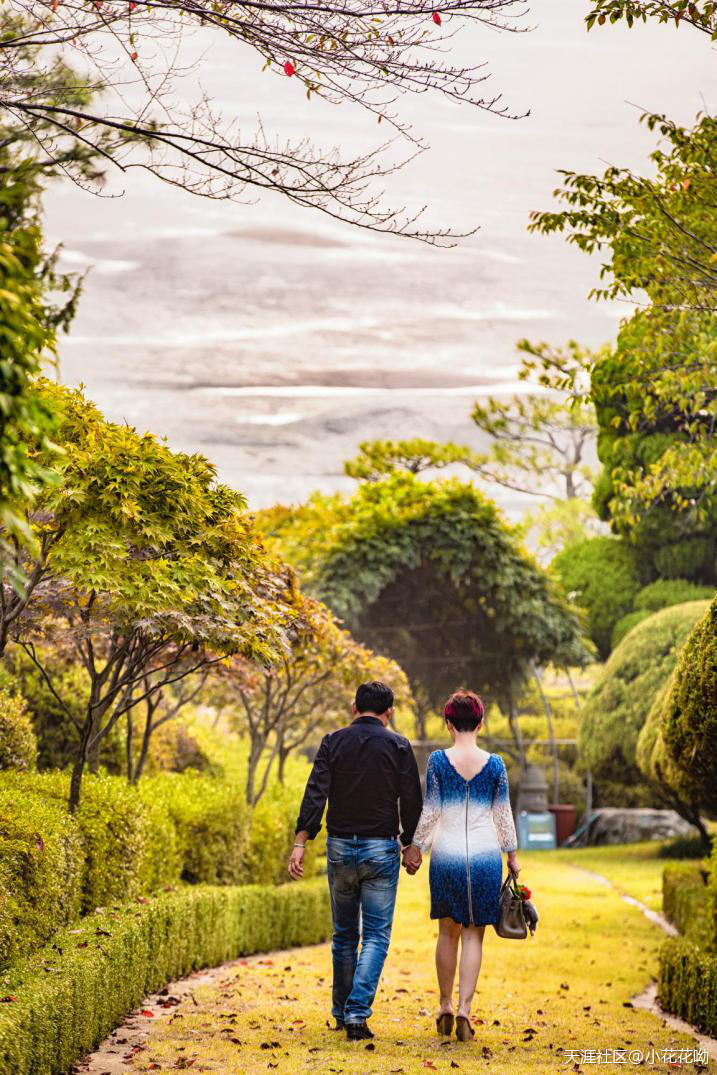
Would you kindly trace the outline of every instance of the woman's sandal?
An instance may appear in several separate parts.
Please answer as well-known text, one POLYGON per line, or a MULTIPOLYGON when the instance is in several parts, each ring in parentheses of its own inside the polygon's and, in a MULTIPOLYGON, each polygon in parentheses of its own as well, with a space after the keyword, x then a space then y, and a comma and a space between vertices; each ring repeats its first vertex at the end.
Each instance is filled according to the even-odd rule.
POLYGON ((459 1041, 464 1042, 470 1042, 475 1036, 475 1031, 467 1017, 460 1015, 456 1016, 456 1036, 459 1041))
POLYGON ((453 1030, 454 1018, 453 1013, 445 1012, 439 1015, 436 1020, 437 1034, 444 1036, 451 1036, 453 1030))

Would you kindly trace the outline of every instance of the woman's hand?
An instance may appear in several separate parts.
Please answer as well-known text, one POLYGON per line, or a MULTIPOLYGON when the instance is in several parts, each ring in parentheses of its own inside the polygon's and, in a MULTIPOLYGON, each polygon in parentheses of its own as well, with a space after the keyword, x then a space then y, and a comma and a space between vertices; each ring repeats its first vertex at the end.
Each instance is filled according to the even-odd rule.
POLYGON ((517 852, 514 851, 507 854, 507 860, 508 868, 514 878, 517 878, 520 872, 520 867, 517 858, 517 852))
POLYGON ((414 875, 418 870, 422 863, 422 853, 416 844, 411 844, 404 848, 402 854, 403 865, 406 869, 409 875, 414 875))

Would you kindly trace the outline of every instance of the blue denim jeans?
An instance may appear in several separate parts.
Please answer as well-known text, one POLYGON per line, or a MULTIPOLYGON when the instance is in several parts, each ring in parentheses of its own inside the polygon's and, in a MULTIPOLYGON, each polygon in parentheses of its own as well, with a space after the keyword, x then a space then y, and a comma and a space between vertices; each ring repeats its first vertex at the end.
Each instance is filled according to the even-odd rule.
POLYGON ((348 1023, 365 1021, 371 1015, 373 1002, 389 946, 400 867, 400 850, 396 839, 353 838, 347 839, 329 837, 327 841, 328 874, 333 920, 333 1016, 348 1023), (358 953, 360 936, 362 949, 358 953))

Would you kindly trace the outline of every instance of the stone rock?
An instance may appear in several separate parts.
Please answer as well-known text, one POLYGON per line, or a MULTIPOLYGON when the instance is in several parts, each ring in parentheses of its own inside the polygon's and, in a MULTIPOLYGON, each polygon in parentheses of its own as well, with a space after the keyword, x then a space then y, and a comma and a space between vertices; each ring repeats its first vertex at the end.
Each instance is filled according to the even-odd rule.
POLYGON ((588 827, 582 831, 582 825, 577 833, 567 840, 565 846, 592 846, 614 844, 623 844, 653 840, 662 840, 675 836, 693 833, 697 831, 673 810, 644 808, 627 809, 610 807, 595 809, 588 827))

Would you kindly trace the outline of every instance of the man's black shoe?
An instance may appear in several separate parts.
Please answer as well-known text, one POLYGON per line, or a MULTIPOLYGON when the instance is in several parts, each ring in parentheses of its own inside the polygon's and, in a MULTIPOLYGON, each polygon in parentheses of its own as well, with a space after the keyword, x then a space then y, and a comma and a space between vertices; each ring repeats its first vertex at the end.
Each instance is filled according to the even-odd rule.
POLYGON ((336 1019, 335 1026, 330 1029, 337 1031, 343 1031, 345 1028, 345 1022, 341 1019, 336 1019))
POLYGON ((365 1040, 374 1038, 374 1034, 369 1028, 366 1022, 354 1022, 346 1023, 347 1040, 352 1041, 365 1040))

